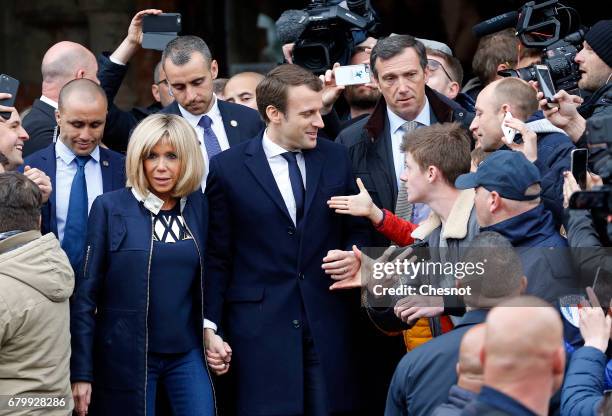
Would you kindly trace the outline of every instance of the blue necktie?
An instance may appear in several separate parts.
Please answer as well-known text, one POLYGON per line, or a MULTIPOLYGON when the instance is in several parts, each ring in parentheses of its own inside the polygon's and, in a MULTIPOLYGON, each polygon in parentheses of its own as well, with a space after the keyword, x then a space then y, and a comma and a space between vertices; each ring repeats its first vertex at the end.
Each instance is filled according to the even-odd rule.
POLYGON ((86 239, 88 214, 88 202, 87 187, 85 177, 85 165, 92 158, 89 156, 78 156, 74 159, 77 164, 77 171, 73 179, 70 192, 68 211, 64 231, 62 246, 68 257, 72 266, 75 270, 79 267, 82 259, 86 239))
POLYGON ((301 174, 296 157, 297 153, 293 152, 287 152, 280 155, 287 160, 289 169, 289 177, 295 201, 296 209, 296 226, 299 224, 303 214, 304 206, 304 199, 305 191, 301 174))
POLYGON ((214 156, 222 151, 218 140, 214 132, 211 127, 212 123, 212 119, 207 115, 203 115, 199 120, 198 125, 204 129, 204 142, 208 157, 209 160, 214 156))

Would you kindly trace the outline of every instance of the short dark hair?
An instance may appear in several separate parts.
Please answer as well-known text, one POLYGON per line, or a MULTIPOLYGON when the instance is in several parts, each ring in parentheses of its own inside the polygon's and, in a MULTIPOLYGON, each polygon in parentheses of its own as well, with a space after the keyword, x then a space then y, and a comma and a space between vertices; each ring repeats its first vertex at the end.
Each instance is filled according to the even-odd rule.
POLYGON ((36 230, 40 229, 40 211, 42 203, 42 195, 37 185, 22 174, 17 172, 5 172, 0 174, 0 232, 14 231, 16 230, 25 231, 36 230))
POLYGON ((464 296, 465 305, 475 308, 491 308, 505 300, 520 295, 521 279, 524 275, 521 260, 509 240, 500 234, 490 231, 479 234, 471 241, 465 255, 461 260, 464 264, 481 264, 483 270, 481 274, 476 273, 466 274, 464 278, 459 280, 459 286, 465 288, 471 288, 470 293, 464 296))
POLYGON ((407 48, 414 48, 419 58, 419 63, 424 71, 427 66, 427 61, 426 48, 422 43, 412 36, 408 35, 392 35, 378 40, 378 41, 372 50, 370 58, 370 65, 371 71, 377 80, 378 76, 375 65, 378 60, 385 60, 390 59, 400 54, 407 48))
POLYGON ((471 167, 470 144, 470 138, 466 130, 458 123, 444 123, 418 128, 404 136, 400 148, 401 152, 408 152, 423 171, 429 166, 434 166, 440 170, 445 180, 452 186, 459 175, 469 172, 471 167))
POLYGON ((197 36, 187 35, 189 36, 180 36, 174 39, 167 44, 162 54, 161 62, 163 66, 168 58, 170 59, 174 65, 181 66, 186 64, 191 60, 191 56, 195 51, 202 55, 209 66, 212 62, 212 55, 208 46, 204 40, 197 36))
POLYGON ((64 108, 66 102, 72 94, 81 94, 87 97, 90 102, 97 98, 101 99, 105 104, 105 109, 107 106, 107 97, 105 92, 99 84, 87 78, 77 78, 79 79, 74 79, 65 84, 59 92, 58 107, 60 111, 64 108))
POLYGON ((496 79, 498 65, 505 63, 511 68, 515 68, 518 62, 518 57, 519 41, 515 34, 514 29, 507 29, 482 37, 479 41, 472 63, 472 68, 482 84, 486 85, 496 79))
POLYGON ((283 64, 271 70, 259 84, 256 89, 256 98, 258 110, 266 123, 269 122, 266 112, 267 106, 273 106, 282 113, 286 113, 288 89, 289 87, 306 86, 310 89, 317 92, 321 91, 323 87, 321 80, 311 72, 295 64, 283 64))

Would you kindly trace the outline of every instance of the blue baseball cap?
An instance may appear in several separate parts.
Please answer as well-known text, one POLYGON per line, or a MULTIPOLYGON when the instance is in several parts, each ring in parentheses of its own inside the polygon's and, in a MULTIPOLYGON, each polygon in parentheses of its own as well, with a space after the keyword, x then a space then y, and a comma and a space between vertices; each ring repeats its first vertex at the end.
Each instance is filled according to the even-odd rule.
POLYGON ((532 185, 540 183, 541 177, 538 168, 525 157, 523 153, 507 150, 499 150, 494 152, 483 161, 478 167, 476 172, 460 175, 455 182, 455 188, 462 189, 476 188, 481 186, 490 191, 496 191, 501 197, 512 200, 521 201, 533 200, 539 197, 539 193, 534 195, 525 195, 528 188, 532 185))

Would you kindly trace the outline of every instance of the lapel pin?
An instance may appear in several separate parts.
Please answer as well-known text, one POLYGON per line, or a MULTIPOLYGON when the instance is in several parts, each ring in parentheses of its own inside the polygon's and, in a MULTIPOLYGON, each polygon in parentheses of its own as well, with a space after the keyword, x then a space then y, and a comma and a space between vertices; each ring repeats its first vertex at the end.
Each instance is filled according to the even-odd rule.
POLYGON ((238 122, 235 120, 231 120, 230 123, 231 126, 236 127, 238 126, 238 122))
POLYGON ((103 160, 102 163, 102 164, 104 167, 108 167, 109 166, 109 162, 107 160, 103 160))

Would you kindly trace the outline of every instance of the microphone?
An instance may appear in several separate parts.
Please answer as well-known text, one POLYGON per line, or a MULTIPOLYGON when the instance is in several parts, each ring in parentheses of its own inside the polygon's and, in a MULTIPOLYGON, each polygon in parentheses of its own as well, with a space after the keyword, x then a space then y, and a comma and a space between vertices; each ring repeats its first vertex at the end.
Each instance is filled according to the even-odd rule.
POLYGON ((519 15, 517 11, 512 11, 497 16, 479 23, 473 26, 472 30, 475 36, 478 38, 494 33, 507 28, 511 28, 515 27, 518 22, 519 15))
POLYGON ((302 10, 294 10, 290 9, 283 12, 275 24, 279 42, 283 45, 296 42, 307 27, 309 14, 302 10))

